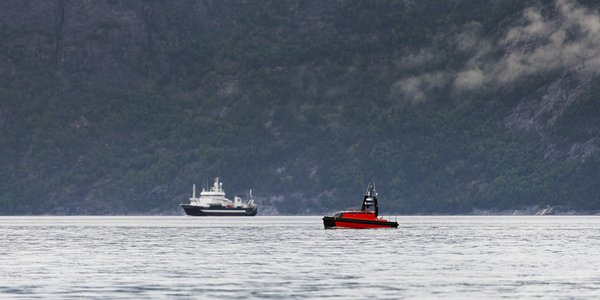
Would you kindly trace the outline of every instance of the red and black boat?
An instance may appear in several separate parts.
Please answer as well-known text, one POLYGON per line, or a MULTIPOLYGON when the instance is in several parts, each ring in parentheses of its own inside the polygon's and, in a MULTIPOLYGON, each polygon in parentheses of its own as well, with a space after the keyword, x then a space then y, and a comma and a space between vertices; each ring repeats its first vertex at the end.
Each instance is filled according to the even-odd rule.
POLYGON ((382 218, 378 218, 378 206, 377 195, 373 184, 370 182, 365 193, 360 211, 344 211, 338 212, 332 216, 327 216, 323 217, 323 221, 325 229, 334 228, 354 228, 358 229, 379 228, 394 228, 398 227, 398 222, 389 221, 382 218))

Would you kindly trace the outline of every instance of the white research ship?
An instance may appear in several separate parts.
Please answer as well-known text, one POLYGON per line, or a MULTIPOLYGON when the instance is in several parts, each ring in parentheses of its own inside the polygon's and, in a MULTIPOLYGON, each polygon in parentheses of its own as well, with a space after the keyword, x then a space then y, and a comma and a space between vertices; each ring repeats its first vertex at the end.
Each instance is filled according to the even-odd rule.
POLYGON ((223 183, 219 181, 219 177, 216 177, 213 185, 209 190, 201 189, 200 197, 196 198, 196 187, 194 183, 193 188, 193 192, 189 204, 181 204, 181 206, 187 215, 194 216, 255 216, 257 213, 257 208, 252 197, 252 192, 250 189, 250 199, 244 204, 239 196, 234 197, 233 201, 225 197, 225 193, 223 189, 223 183))

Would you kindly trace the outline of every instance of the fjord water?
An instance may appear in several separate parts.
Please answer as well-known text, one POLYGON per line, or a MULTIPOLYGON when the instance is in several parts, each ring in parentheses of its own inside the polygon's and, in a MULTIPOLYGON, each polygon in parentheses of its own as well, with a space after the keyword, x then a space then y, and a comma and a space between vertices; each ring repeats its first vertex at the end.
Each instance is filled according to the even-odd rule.
POLYGON ((323 230, 320 217, 181 217, 0 217, 0 298, 92 298, 115 299, 168 298, 424 298, 596 298, 600 293, 600 217, 551 217, 543 216, 509 217, 398 217, 399 229, 363 230, 323 230))

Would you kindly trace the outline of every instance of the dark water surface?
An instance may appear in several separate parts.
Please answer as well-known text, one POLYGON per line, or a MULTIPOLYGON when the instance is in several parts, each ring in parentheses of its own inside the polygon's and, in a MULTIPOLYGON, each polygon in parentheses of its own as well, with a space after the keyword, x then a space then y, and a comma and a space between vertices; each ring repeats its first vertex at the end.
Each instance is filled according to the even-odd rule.
POLYGON ((398 217, 399 228, 379 230, 323 230, 320 217, 85 217, 0 217, 0 298, 100 298, 104 299, 177 298, 359 298, 537 298, 550 299, 583 298, 593 299, 600 297, 600 217, 540 217, 398 217))

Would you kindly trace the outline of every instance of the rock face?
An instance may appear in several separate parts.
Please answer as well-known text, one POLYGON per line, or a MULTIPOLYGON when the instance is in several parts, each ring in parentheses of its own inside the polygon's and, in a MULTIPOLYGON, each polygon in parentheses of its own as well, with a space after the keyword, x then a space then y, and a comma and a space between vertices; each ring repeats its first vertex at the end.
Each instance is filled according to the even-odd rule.
POLYGON ((590 76, 586 74, 577 73, 575 74, 566 74, 546 85, 541 86, 533 95, 529 95, 521 100, 518 105, 514 108, 504 122, 508 128, 526 131, 533 131, 542 134, 554 126, 557 121, 571 105, 575 104, 589 87, 591 80, 590 76))
POLYGON ((571 110, 576 110, 579 106, 583 106, 588 101, 595 101, 583 96, 591 91, 595 77, 588 73, 569 70, 553 81, 540 87, 534 94, 528 95, 520 100, 503 122, 506 127, 515 130, 535 133, 546 142, 545 158, 581 160, 594 153, 599 149, 598 138, 593 135, 587 135, 576 140, 561 141, 561 137, 556 135, 557 127, 568 127, 570 122, 577 122, 585 131, 590 133, 598 131, 598 124, 588 119, 569 119, 565 114, 571 110), (556 145, 563 142, 562 151, 556 151, 556 145))
POLYGON ((466 213, 474 211, 527 211, 527 207, 560 207, 567 211, 592 211, 600 209, 599 192, 595 179, 600 171, 600 67, 600 19, 597 7, 572 0, 540 1, 338 1, 140 1, 0 0, 0 214, 126 214, 133 213, 172 214, 186 198, 191 185, 216 176, 224 177, 236 193, 252 187, 264 214, 317 213, 353 206, 362 193, 362 184, 374 179, 385 200, 384 210, 406 213, 466 213))

